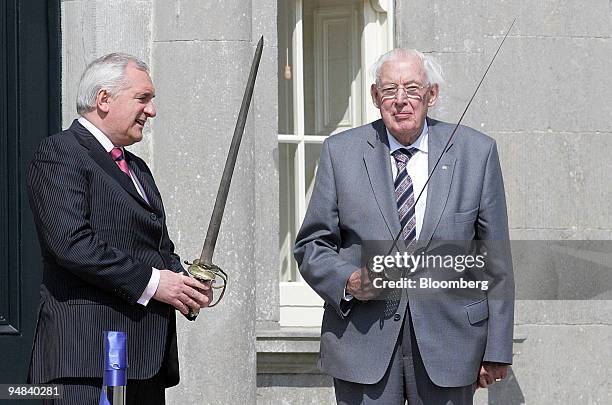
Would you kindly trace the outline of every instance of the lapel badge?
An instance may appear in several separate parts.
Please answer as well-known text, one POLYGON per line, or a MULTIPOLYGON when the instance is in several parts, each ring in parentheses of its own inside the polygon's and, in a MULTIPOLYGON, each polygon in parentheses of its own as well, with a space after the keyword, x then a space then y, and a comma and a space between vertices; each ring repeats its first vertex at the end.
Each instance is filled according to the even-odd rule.
POLYGON ((448 169, 448 165, 442 165, 441 169, 443 170, 447 170, 448 169))

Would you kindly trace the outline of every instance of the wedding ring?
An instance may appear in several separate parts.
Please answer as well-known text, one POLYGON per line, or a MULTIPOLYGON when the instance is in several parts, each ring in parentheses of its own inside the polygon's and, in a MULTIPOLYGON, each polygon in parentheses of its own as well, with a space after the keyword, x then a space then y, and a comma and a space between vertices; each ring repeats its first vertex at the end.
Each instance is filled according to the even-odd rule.
POLYGON ((503 379, 500 378, 497 378, 496 377, 495 382, 499 382, 503 379))

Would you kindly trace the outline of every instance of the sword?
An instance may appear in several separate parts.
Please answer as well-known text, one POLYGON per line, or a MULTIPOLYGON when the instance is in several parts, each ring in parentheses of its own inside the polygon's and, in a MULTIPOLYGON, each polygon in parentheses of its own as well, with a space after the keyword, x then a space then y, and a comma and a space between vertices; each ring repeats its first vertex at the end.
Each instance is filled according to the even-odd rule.
MULTIPOLYGON (((212 262, 213 256, 226 203, 233 173, 253 93, 256 78, 263 49, 263 35, 257 45, 250 72, 229 150, 206 235, 200 258, 190 263, 185 260, 185 264, 189 265, 188 270, 189 275, 203 282, 210 282, 213 288, 222 290, 217 300, 208 307, 216 306, 224 295, 228 278, 227 274, 219 267, 212 262), (223 281, 222 285, 214 286, 217 276, 223 281)), ((187 319, 195 320, 200 310, 190 310, 187 319)))
MULTIPOLYGON (((470 106, 482 84, 488 73, 488 72, 496 58, 513 27, 516 21, 516 17, 512 22, 491 60, 488 65, 476 88, 463 111, 450 136, 442 152, 433 167, 425 183, 415 201, 414 206, 416 206, 432 176, 443 156, 448 150, 452 140, 460 124, 467 112, 470 106)), ((399 250, 397 243, 403 231, 403 227, 395 237, 391 246, 387 254, 388 257, 395 249, 399 250)))

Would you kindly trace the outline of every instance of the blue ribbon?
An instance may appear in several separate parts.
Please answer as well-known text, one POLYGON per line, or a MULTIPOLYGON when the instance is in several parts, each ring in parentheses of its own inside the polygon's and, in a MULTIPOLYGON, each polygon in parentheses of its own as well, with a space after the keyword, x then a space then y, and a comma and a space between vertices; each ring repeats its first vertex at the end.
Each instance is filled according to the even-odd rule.
POLYGON ((100 399, 99 401, 99 405, 112 405, 108 398, 106 394, 106 387, 103 387, 101 391, 100 399))
POLYGON ((125 332, 111 331, 104 331, 104 369, 103 386, 113 387, 116 386, 127 386, 127 370, 128 366, 127 355, 127 335, 125 332))

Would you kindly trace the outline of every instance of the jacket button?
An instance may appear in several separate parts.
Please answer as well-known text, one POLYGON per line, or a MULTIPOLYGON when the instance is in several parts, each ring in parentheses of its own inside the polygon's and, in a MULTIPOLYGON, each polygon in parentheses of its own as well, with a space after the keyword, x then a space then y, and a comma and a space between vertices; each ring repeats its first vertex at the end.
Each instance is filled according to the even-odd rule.
POLYGON ((153 221, 157 221, 157 216, 156 214, 152 212, 151 214, 150 212, 150 216, 153 221))
POLYGON ((400 321, 401 317, 401 315, 396 313, 393 318, 395 322, 396 321, 400 321))

